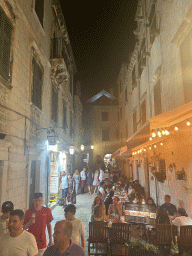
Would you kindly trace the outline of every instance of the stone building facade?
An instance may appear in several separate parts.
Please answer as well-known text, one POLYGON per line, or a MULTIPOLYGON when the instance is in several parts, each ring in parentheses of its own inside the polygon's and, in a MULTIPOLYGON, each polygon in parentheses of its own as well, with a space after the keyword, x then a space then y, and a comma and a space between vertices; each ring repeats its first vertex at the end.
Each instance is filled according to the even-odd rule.
POLYGON ((84 109, 85 111, 84 113, 86 122, 84 122, 84 138, 86 149, 88 149, 90 156, 90 162, 93 169, 101 167, 103 163, 106 154, 111 154, 119 148, 120 143, 119 143, 118 114, 118 102, 115 96, 111 93, 109 93, 104 90, 97 94, 87 101, 87 104, 84 109), (93 145, 95 149, 91 149, 91 145, 93 145))
POLYGON ((67 165, 68 149, 73 142, 73 103, 74 97, 73 84, 73 77, 76 71, 73 55, 67 31, 59 2, 50 0, 40 1, 0 0, 0 24, 1 30, 0 35, 1 39, 0 52, 1 57, 0 66, 0 204, 4 201, 9 199, 13 202, 16 208, 20 208, 24 210, 28 207, 33 193, 41 191, 44 195, 44 203, 49 204, 50 180, 51 164, 53 156, 58 159, 60 152, 66 152, 66 158, 65 165, 67 165), (49 149, 49 145, 57 145, 57 152, 53 152, 49 149))
POLYGON ((152 196, 158 205, 163 203, 165 194, 170 194, 172 197, 172 202, 179 206, 184 206, 189 214, 191 214, 191 189, 192 185, 191 180, 191 162, 192 158, 191 149, 191 125, 192 121, 191 108, 192 104, 191 75, 191 40, 192 32, 191 28, 192 12, 192 1, 165 1, 161 0, 151 1, 145 1, 139 0, 135 19, 137 22, 137 28, 134 32, 136 37, 136 43, 135 48, 129 61, 127 72, 127 81, 123 94, 128 93, 123 98, 128 98, 128 102, 124 106, 124 111, 127 116, 127 121, 124 128, 128 126, 128 139, 125 145, 127 146, 127 156, 126 161, 127 175, 139 180, 139 181, 145 188, 146 194, 152 196))

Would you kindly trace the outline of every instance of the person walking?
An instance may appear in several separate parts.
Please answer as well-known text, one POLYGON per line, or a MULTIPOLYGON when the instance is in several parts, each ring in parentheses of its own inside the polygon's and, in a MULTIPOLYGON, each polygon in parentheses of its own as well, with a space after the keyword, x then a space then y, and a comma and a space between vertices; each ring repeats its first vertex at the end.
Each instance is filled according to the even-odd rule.
POLYGON ((24 230, 23 229, 24 217, 24 213, 21 209, 17 209, 10 212, 10 217, 8 225, 8 228, 9 232, 3 235, 1 239, 0 240, 0 255, 3 256, 38 256, 38 250, 36 241, 34 235, 24 230))
POLYGON ((67 197, 68 203, 71 203, 76 204, 76 200, 75 185, 75 180, 73 179, 71 174, 69 174, 68 179, 68 190, 67 197))
POLYGON ((62 174, 61 183, 62 193, 62 197, 64 201, 64 208, 67 204, 66 202, 68 190, 68 178, 66 173, 65 170, 62 174))
POLYGON ((88 185, 88 189, 90 195, 91 193, 91 186, 93 182, 93 174, 89 171, 88 170, 86 184, 88 185))
POLYGON ((27 210, 25 214, 24 224, 23 228, 24 230, 28 229, 28 233, 29 232, 35 236, 38 248, 38 256, 42 256, 47 246, 46 239, 46 226, 47 228, 49 237, 49 241, 48 246, 49 246, 53 245, 52 238, 52 229, 51 222, 53 219, 53 217, 50 209, 47 207, 42 206, 43 200, 43 194, 41 193, 34 193, 33 206, 33 208, 27 210))
POLYGON ((75 218, 76 209, 75 205, 71 204, 69 204, 64 210, 65 214, 65 218, 69 221, 71 222, 73 228, 72 230, 71 241, 75 243, 82 246, 85 250, 85 236, 84 238, 85 229, 83 223, 80 219, 75 218))
POLYGON ((80 181, 80 177, 79 172, 80 171, 76 170, 73 176, 73 178, 75 181, 75 188, 76 196, 78 194, 78 190, 80 181))
POLYGON ((63 220, 56 222, 54 229, 54 235, 53 233, 54 241, 54 245, 47 248, 43 255, 44 256, 59 256, 63 255, 72 256, 85 256, 85 252, 83 248, 79 245, 76 244, 71 241, 72 229, 73 229, 72 224, 70 221, 66 220, 63 220))
POLYGON ((84 190, 86 182, 86 168, 82 168, 84 169, 80 172, 81 184, 81 194, 84 194, 84 190))
POLYGON ((95 187, 94 192, 94 194, 96 194, 98 189, 99 183, 99 172, 97 169, 94 174, 93 185, 95 187))
POLYGON ((0 217, 0 237, 4 234, 8 232, 8 224, 10 216, 10 212, 13 211, 14 207, 13 203, 11 201, 7 201, 2 204, 2 215, 0 217))

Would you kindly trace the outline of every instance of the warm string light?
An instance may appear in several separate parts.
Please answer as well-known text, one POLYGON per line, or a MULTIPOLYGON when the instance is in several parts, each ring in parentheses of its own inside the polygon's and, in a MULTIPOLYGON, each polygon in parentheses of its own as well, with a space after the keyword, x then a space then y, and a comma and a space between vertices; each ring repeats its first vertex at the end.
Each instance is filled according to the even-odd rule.
MULTIPOLYGON (((162 130, 160 132, 160 130, 156 132, 153 131, 149 139, 151 141, 154 139, 152 138, 161 137, 163 136, 161 135, 169 135, 170 133, 171 132, 167 130, 169 129, 164 129, 162 130)), ((175 131, 178 131, 179 129, 176 125, 174 128, 175 131)), ((190 122, 188 120, 187 125, 190 126, 190 122)))
MULTIPOLYGON (((148 139, 151 141, 154 139, 152 138, 161 137, 163 136, 161 135, 169 135, 170 133, 171 132, 167 130, 169 129, 163 129, 160 131, 155 132, 153 131, 150 138, 148 139)), ((142 153, 143 151, 146 152, 147 150, 147 148, 143 148, 139 150, 132 153, 132 155, 136 155, 142 153)), ((179 129, 176 125, 173 129, 173 126, 171 130, 173 130, 178 131, 179 129)), ((191 124, 188 120, 186 123, 187 126, 190 126, 191 124)), ((153 148, 157 148, 157 147, 156 143, 154 146, 153 144, 153 148)), ((149 146, 148 149, 151 150, 152 148, 152 146, 149 146)), ((163 146, 163 144, 161 141, 160 146, 163 146)))
MULTIPOLYGON (((143 153, 141 152, 146 152, 148 148, 150 151, 152 148, 151 146, 147 148, 143 148, 139 150, 133 152, 132 154, 133 156, 136 155, 143 153)), ((154 146, 153 144, 153 148, 158 148, 157 147, 156 143, 154 146)), ((163 144, 161 141, 160 146, 163 146, 163 144)))

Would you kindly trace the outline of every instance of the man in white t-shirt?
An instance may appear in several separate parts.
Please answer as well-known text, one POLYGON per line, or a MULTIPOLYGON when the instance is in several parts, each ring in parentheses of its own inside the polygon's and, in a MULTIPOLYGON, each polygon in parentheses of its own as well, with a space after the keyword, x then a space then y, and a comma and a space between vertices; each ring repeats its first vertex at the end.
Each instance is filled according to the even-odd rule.
POLYGON ((10 213, 10 217, 8 226, 9 232, 3 235, 1 239, 0 240, 0 255, 3 256, 38 256, 38 250, 35 238, 32 234, 28 232, 23 230, 24 214, 23 210, 17 209, 10 213))
POLYGON ((84 192, 84 190, 86 182, 86 168, 82 168, 84 169, 80 172, 81 186, 81 194, 85 193, 84 192))
POLYGON ((8 232, 8 224, 10 216, 10 212, 13 210, 14 206, 12 202, 11 201, 7 201, 2 204, 2 215, 0 217, 0 237, 4 234, 8 232))
POLYGON ((64 210, 65 214, 65 218, 72 223, 72 231, 71 240, 72 242, 82 246, 85 250, 85 240, 84 236, 85 230, 84 226, 81 220, 75 218, 76 209, 75 205, 71 204, 69 204, 64 210))

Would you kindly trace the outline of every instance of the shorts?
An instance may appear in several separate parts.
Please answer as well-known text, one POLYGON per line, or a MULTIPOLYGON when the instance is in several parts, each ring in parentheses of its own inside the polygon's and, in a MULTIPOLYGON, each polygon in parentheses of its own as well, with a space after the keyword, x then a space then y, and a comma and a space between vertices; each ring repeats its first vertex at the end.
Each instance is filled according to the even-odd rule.
POLYGON ((66 189, 62 189, 62 198, 63 198, 67 197, 68 189, 69 188, 64 188, 66 189))

